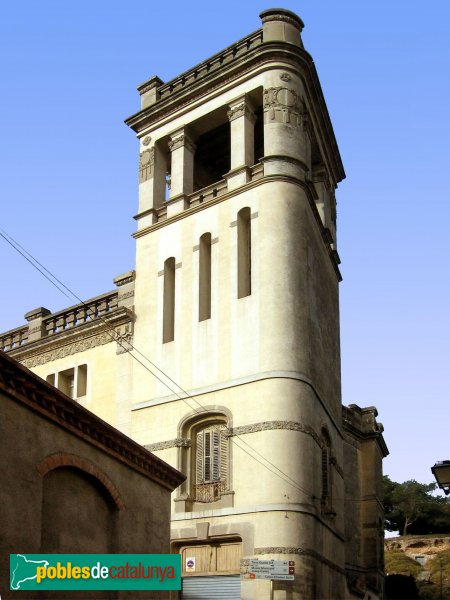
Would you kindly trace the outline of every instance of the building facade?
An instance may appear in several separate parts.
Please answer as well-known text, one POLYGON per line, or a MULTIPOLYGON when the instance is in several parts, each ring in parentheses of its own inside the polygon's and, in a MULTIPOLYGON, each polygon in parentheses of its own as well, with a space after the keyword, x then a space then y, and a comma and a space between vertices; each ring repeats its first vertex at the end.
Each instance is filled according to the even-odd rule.
POLYGON ((117 290, 55 314, 42 308, 27 313, 28 325, 1 335, 3 348, 43 377, 187 475, 172 501, 172 551, 182 553, 184 573, 182 598, 214 598, 220 589, 231 599, 381 598, 383 577, 383 533, 381 495, 381 459, 388 453, 374 407, 341 406, 338 284, 340 279, 336 237, 336 188, 345 175, 315 67, 301 40, 302 20, 290 11, 274 9, 261 12, 262 28, 165 84, 156 76, 139 86, 141 110, 125 121, 139 139, 139 202, 137 220, 135 270, 115 279, 117 290), (240 577, 241 564, 252 558, 294 561, 295 579, 275 582, 240 577))
MULTIPOLYGON (((180 473, 44 381, 4 353, 0 351, 0 478, 1 482, 0 543, 0 588, 3 599, 17 598, 35 600, 36 596, 61 600, 62 591, 33 592, 21 590, 19 580, 9 580, 9 555, 16 555, 18 562, 25 560, 22 554, 109 553, 123 554, 168 553, 170 544, 170 494, 185 479, 180 473)), ((89 591, 89 599, 126 600, 149 599, 149 591, 89 591)), ((64 591, 64 598, 80 598, 80 592, 64 591)), ((169 599, 170 592, 164 591, 157 596, 162 599, 169 599)))

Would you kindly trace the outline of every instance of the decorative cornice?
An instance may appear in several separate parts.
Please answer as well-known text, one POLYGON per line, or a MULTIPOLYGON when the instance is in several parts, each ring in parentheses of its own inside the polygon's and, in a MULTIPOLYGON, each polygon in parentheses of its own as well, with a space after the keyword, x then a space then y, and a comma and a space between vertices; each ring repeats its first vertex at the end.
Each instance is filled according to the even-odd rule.
POLYGON ((191 439, 187 438, 175 438, 177 439, 163 441, 144 445, 145 448, 150 451, 155 451, 177 447, 187 448, 191 447, 192 443, 191 439))
POLYGON ((167 489, 172 491, 185 480, 185 476, 150 453, 141 446, 111 426, 27 369, 5 353, 0 352, 0 390, 3 395, 39 414, 61 428, 68 431, 147 477, 155 481, 167 489))
POLYGON ((175 112, 183 111, 187 107, 202 101, 217 90, 225 88, 238 78, 255 76, 266 68, 267 64, 282 61, 285 70, 291 70, 301 77, 304 83, 308 104, 315 110, 313 118, 318 128, 316 133, 325 152, 326 160, 330 161, 331 172, 335 183, 341 182, 345 175, 333 130, 318 78, 314 63, 310 55, 301 48, 291 44, 273 42, 269 43, 262 43, 262 29, 255 33, 173 80, 160 88, 161 99, 153 105, 129 117, 125 122, 138 133, 143 133, 156 122, 170 117, 175 112), (243 48, 243 52, 236 52, 234 58, 233 49, 239 45, 243 48), (251 39, 252 43, 245 49, 245 43, 251 39), (225 55, 230 56, 230 60, 224 60, 225 55))
POLYGON ((22 364, 27 368, 31 368, 81 352, 83 352, 92 348, 119 340, 122 336, 127 334, 127 325, 125 324, 111 331, 106 331, 75 342, 67 344, 58 348, 43 353, 27 359, 19 359, 22 364))
POLYGON ((230 430, 230 436, 236 436, 270 430, 278 430, 282 429, 302 432, 312 437, 317 444, 322 448, 322 442, 319 435, 314 430, 312 427, 303 424, 299 422, 291 421, 283 421, 268 421, 250 424, 243 426, 235 427, 230 430))
POLYGON ((132 283, 135 279, 135 274, 136 276, 135 270, 133 270, 118 276, 116 277, 115 277, 113 281, 117 287, 120 287, 129 283, 132 283))
MULTIPOLYGON (((323 237, 324 233, 324 227, 315 202, 315 191, 312 183, 308 184, 294 177, 286 175, 270 175, 252 181, 241 186, 240 188, 229 191, 190 207, 168 218, 159 221, 143 229, 137 231, 132 235, 136 239, 179 220, 186 218, 200 211, 236 196, 249 190, 264 184, 276 181, 284 181, 296 184, 304 190, 318 227, 323 237)), ((332 249, 327 245, 327 252, 338 280, 341 281, 342 277, 332 249)))

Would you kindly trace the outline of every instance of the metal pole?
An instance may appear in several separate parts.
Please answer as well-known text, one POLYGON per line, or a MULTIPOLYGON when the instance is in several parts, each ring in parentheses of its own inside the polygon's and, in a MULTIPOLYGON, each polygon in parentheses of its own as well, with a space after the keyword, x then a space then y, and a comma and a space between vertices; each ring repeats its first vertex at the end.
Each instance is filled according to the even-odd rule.
POLYGON ((274 596, 273 598, 273 581, 271 578, 270 583, 270 600, 273 600, 274 596))

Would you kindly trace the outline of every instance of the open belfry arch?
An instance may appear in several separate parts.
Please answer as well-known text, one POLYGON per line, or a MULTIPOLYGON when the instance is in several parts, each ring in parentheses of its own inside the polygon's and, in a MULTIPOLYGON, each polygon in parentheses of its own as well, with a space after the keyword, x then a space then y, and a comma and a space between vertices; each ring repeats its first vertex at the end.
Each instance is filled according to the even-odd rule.
POLYGON ((139 194, 135 270, 115 279, 118 289, 85 303, 92 310, 86 317, 78 305, 54 315, 42 308, 28 313, 29 325, 1 335, 2 347, 49 381, 66 381, 69 373, 81 380, 81 402, 188 476, 173 496, 171 549, 182 554, 184 583, 179 598, 312 599, 381 598, 383 581, 381 460, 387 453, 375 407, 341 406, 338 281, 340 277, 336 233, 336 188, 345 175, 313 60, 302 46, 302 19, 288 10, 272 9, 261 12, 262 28, 165 84, 155 75, 139 87, 141 110, 125 121, 139 139, 139 194), (295 579, 273 582, 240 578, 240 560, 250 558, 295 561, 295 579), (146 368, 134 361, 130 349, 135 348, 146 368))

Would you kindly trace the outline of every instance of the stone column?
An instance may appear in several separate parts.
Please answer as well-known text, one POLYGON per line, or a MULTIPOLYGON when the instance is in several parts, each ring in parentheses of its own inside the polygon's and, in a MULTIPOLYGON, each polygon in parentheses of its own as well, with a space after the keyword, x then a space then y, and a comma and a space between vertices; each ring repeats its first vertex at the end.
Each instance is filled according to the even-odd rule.
POLYGON ((138 224, 138 229, 142 229, 153 223, 157 220, 156 214, 159 208, 164 204, 165 198, 165 178, 167 166, 163 155, 157 143, 150 147, 151 140, 150 136, 145 136, 141 142, 141 149, 139 165, 139 211, 137 216, 138 224))
POLYGON ((194 158, 196 147, 193 141, 192 135, 187 128, 183 128, 173 133, 170 137, 169 146, 171 153, 171 178, 170 199, 167 208, 167 216, 169 217, 180 212, 189 206, 187 196, 193 192, 194 182, 194 158))
POLYGON ((254 163, 254 125, 256 119, 250 103, 246 96, 242 96, 229 105, 228 117, 230 121, 231 155, 230 159, 230 172, 227 174, 228 186, 229 191, 246 183, 250 180, 250 168, 254 163))
POLYGON ((287 73, 282 73, 280 79, 282 84, 275 87, 269 87, 264 90, 264 175, 277 174, 284 174, 293 176, 304 180, 311 169, 311 146, 309 118, 302 99, 291 81, 291 76, 287 73))

